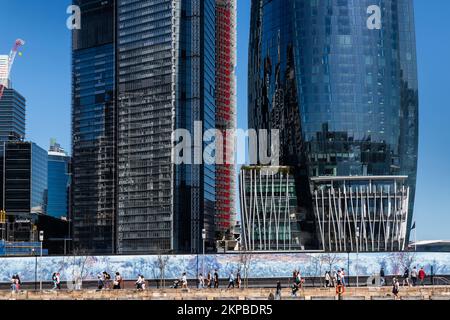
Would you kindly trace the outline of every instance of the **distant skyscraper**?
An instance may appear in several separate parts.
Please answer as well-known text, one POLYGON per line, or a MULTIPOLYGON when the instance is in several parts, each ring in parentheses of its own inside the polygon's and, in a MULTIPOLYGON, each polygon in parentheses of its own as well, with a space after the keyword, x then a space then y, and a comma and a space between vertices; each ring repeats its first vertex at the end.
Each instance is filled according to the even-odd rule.
POLYGON ((281 164, 296 167, 299 209, 306 213, 302 226, 305 247, 339 251, 350 248, 356 249, 357 237, 366 250, 400 250, 405 248, 410 228, 414 204, 418 147, 418 93, 413 5, 412 0, 392 0, 377 2, 377 7, 364 0, 314 1, 304 0, 274 1, 252 0, 249 66, 249 127, 259 129, 280 129, 281 147, 281 164), (377 11, 381 12, 381 20, 373 22, 377 11), (400 207, 397 199, 403 199, 400 207), (311 232, 315 237, 305 236, 311 232), (325 177, 336 177, 332 181, 325 177), (322 225, 325 220, 331 224, 322 225))
POLYGON ((74 31, 73 64, 74 75, 73 86, 73 217, 75 246, 93 252, 141 253, 162 252, 200 253, 202 246, 202 229, 206 230, 206 250, 214 249, 215 241, 216 170, 215 165, 192 164, 174 165, 172 161, 174 143, 172 137, 174 130, 185 129, 193 134, 195 121, 202 123, 201 132, 216 128, 216 76, 216 47, 215 0, 193 1, 188 0, 88 1, 79 0, 73 3, 81 6, 83 28, 74 31))
POLYGON ((48 154, 48 191, 47 214, 56 218, 68 217, 69 213, 70 169, 70 158, 63 148, 53 140, 52 140, 48 154))
POLYGON ((11 241, 28 241, 32 240, 32 226, 37 220, 37 215, 46 213, 47 187, 47 152, 32 142, 25 142, 14 141, 10 142, 4 142, 2 161, 0 164, 0 194, 2 207, 7 213, 9 223, 8 228, 8 235, 7 239, 11 241))
POLYGON ((216 118, 216 128, 221 131, 223 139, 223 146, 224 164, 218 164, 216 170, 216 214, 215 218, 216 232, 220 237, 228 234, 229 237, 233 237, 232 229, 235 223, 236 206, 235 199, 235 185, 234 146, 234 135, 227 135, 227 130, 232 130, 236 128, 236 81, 235 77, 236 57, 236 0, 216 0, 216 105, 217 109, 216 118), (232 162, 225 161, 232 158, 232 162))
POLYGON ((2 99, 0 99, 0 150, 1 150, 3 143, 8 141, 15 140, 19 140, 24 139, 25 135, 25 113, 26 103, 25 98, 14 89, 5 89, 2 99))

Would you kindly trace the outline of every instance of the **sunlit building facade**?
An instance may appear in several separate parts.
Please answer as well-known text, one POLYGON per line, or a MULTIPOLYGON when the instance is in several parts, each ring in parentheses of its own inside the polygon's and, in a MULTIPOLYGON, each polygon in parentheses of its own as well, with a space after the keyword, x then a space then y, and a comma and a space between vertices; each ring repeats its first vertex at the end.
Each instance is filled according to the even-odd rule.
MULTIPOLYGON (((316 185, 312 179, 326 177, 358 177, 366 190, 371 188, 368 180, 363 178, 373 176, 392 177, 389 184, 394 185, 398 176, 406 177, 401 184, 408 192, 401 191, 401 197, 407 196, 407 214, 399 234, 408 242, 414 205, 418 148, 418 93, 413 2, 409 0, 383 1, 374 9, 369 1, 362 0, 316 1, 296 0, 280 1, 252 0, 249 66, 249 127, 257 129, 280 129, 281 148, 280 153, 280 164, 295 167, 296 175, 299 209, 307 213, 302 230, 303 234, 313 234, 303 244, 309 249, 344 250, 323 239, 320 231, 322 214, 315 204, 316 185), (370 24, 374 11, 379 9, 381 14, 379 26, 370 24)), ((368 251, 386 250, 385 246, 366 247, 368 251)), ((400 241, 394 249, 405 250, 405 241, 400 241)), ((326 193, 340 191, 328 183, 326 193)), ((356 218, 361 221, 362 206, 356 218)), ((370 229, 370 223, 366 220, 365 229, 370 229)), ((351 248, 349 241, 345 249, 351 248)))

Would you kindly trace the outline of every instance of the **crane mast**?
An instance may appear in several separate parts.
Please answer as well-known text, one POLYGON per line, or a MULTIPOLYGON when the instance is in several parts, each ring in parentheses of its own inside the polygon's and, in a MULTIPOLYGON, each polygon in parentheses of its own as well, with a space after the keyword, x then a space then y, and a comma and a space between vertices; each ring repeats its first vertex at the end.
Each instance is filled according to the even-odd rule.
POLYGON ((4 79, 6 83, 4 84, 0 83, 0 99, 2 98, 4 90, 7 84, 15 59, 20 47, 26 44, 25 43, 22 39, 17 39, 14 44, 11 50, 7 60, 6 71, 6 75, 5 73, 4 79))

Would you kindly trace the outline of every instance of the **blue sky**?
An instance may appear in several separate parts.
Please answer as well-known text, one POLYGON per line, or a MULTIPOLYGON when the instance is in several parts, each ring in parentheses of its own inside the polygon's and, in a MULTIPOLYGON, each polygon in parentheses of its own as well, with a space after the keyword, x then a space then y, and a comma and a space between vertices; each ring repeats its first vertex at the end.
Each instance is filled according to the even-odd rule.
MULTIPOLYGON (((0 0, 0 54, 7 54, 16 38, 23 38, 27 43, 23 50, 23 56, 18 58, 13 69, 12 78, 14 87, 27 98, 27 139, 34 141, 47 149, 50 138, 55 137, 66 149, 70 149, 70 89, 71 85, 70 54, 71 39, 69 31, 66 27, 66 10, 71 0, 46 0, 45 2, 33 0, 0 0)), ((420 94, 420 141, 418 182, 416 202, 417 239, 450 239, 450 142, 450 131, 446 126, 450 125, 450 105, 448 99, 450 88, 450 28, 448 24, 448 15, 450 11, 450 0, 415 0, 420 94)), ((247 53, 250 6, 250 0, 238 0, 238 127, 247 128, 247 53)))

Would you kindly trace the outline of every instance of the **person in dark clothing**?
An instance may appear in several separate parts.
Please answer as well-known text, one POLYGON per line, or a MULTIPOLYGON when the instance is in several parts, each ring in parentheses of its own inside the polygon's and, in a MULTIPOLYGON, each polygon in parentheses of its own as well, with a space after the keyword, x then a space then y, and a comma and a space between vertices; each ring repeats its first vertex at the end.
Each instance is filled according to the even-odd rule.
POLYGON ((217 269, 216 269, 214 273, 214 288, 219 288, 219 277, 217 269))
POLYGON ((281 292, 282 290, 281 283, 282 282, 278 281, 277 284, 275 296, 275 300, 281 300, 281 292))
POLYGON ((409 277, 410 271, 409 273, 409 268, 405 268, 405 270, 403 276, 403 286, 405 286, 405 282, 408 287, 410 286, 409 277))
POLYGON ((385 272, 383 266, 380 271, 380 285, 383 286, 385 285, 385 272))

